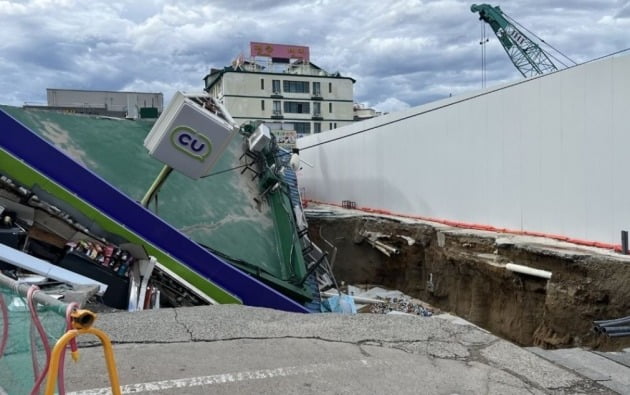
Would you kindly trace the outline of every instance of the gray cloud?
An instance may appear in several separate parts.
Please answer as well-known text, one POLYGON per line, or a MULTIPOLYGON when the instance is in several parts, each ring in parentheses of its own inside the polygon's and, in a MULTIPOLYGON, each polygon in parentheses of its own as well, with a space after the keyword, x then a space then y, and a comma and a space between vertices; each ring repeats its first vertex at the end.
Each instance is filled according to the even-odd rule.
POLYGON ((615 18, 623 19, 630 18, 630 0, 623 5, 615 15, 615 18))
MULTIPOLYGON (((29 1, 0 1, 0 21, 5 38, 0 44, 0 103, 18 105, 24 102, 44 101, 47 86, 87 89, 163 91, 167 99, 176 90, 201 90, 202 78, 211 67, 223 67, 241 52, 247 56, 249 40, 309 45, 313 62, 330 71, 338 71, 355 79, 355 101, 394 110, 481 88, 480 22, 470 11, 471 2, 455 0, 338 1, 328 0, 304 2, 265 0, 234 1, 222 0, 210 2, 189 0, 181 1, 151 0, 140 2, 119 1, 33 0, 29 1)), ((578 61, 585 61, 627 47, 630 40, 630 3, 625 0, 575 0, 571 1, 519 0, 501 5, 504 11, 547 41, 578 61)), ((488 26, 489 40, 487 46, 486 73, 488 86, 521 78, 488 26)))

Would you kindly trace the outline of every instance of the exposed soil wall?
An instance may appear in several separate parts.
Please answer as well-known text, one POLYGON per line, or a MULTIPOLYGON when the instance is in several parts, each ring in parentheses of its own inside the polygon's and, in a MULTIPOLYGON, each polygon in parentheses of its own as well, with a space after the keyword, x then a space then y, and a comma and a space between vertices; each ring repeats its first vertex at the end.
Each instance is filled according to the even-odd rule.
POLYGON ((630 315, 630 265, 628 258, 594 253, 590 250, 563 246, 562 242, 552 246, 539 244, 533 239, 526 240, 489 232, 467 231, 422 223, 412 224, 374 217, 326 218, 309 218, 310 238, 323 248, 327 246, 322 237, 338 248, 333 270, 337 279, 352 284, 378 284, 398 290, 462 317, 504 338, 524 346, 535 345, 547 348, 585 346, 609 350, 630 346, 630 338, 608 338, 593 331, 593 320, 615 318, 630 315), (361 231, 379 232, 388 236, 378 240, 399 249, 400 253, 389 257, 374 248, 360 235, 361 231), (510 262, 553 272, 551 280, 510 272, 502 266, 510 262), (399 236, 410 237, 415 241, 411 246, 405 238, 399 236))

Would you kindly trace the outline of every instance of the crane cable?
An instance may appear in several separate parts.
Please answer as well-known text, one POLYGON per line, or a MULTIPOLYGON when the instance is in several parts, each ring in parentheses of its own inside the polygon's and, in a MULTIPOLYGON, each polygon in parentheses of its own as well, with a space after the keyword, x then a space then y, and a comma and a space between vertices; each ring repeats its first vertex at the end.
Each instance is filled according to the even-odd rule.
POLYGON ((482 89, 486 87, 486 24, 483 20, 479 20, 481 31, 481 38, 479 41, 479 45, 481 45, 481 87, 482 89))
MULTIPOLYGON (((505 90, 531 81, 540 78, 547 76, 549 74, 543 74, 530 78, 521 80, 508 85, 485 91, 480 93, 447 103, 416 113, 399 118, 388 122, 363 129, 341 136, 300 148, 301 151, 317 147, 329 143, 357 135, 380 128, 381 127, 400 122, 442 109, 453 106, 453 105, 465 102, 497 92, 505 90)), ((630 51, 630 47, 622 49, 579 64, 582 65, 590 63, 626 52, 630 51)))
MULTIPOLYGON (((380 127, 404 121, 408 119, 412 118, 432 112, 481 97, 529 82, 533 80, 547 76, 549 74, 542 74, 530 78, 521 80, 508 85, 486 91, 457 100, 440 105, 432 108, 381 124, 363 129, 341 136, 300 148, 300 151, 302 151, 347 138, 380 128, 380 127)), ((630 47, 629 47, 595 58, 591 59, 580 64, 583 65, 630 51, 630 47)), ((202 177, 203 178, 210 177, 246 167, 247 164, 221 170, 202 177)), ((277 156, 289 155, 287 154, 281 154, 277 156)))
MULTIPOLYGON (((554 47, 549 44, 530 30, 525 27, 512 18, 505 15, 508 20, 515 25, 517 25, 523 29, 531 34, 541 42, 553 49, 559 53, 575 64, 576 63, 554 47)), ((539 46, 540 51, 550 58, 554 60, 565 68, 570 67, 564 61, 557 57, 553 54, 544 50, 539 46)))
MULTIPOLYGON (((510 16, 503 12, 503 14, 508 20, 521 28, 529 33, 541 42, 554 50, 568 60, 573 63, 573 65, 579 64, 576 62, 561 51, 550 44, 523 25, 510 16)), ((551 54, 547 54, 552 57, 564 66, 569 67, 562 61, 551 54)))

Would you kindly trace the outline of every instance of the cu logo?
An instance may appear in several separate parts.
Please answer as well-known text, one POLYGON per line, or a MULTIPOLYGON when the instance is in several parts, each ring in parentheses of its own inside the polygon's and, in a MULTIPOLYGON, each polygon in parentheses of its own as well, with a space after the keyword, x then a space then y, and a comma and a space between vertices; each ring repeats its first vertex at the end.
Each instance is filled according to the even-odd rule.
POLYGON ((204 161, 205 158, 209 156, 212 150, 212 146, 210 141, 207 137, 191 128, 186 126, 176 126, 171 133, 171 141, 175 148, 176 148, 185 154, 194 158, 200 161, 204 161))

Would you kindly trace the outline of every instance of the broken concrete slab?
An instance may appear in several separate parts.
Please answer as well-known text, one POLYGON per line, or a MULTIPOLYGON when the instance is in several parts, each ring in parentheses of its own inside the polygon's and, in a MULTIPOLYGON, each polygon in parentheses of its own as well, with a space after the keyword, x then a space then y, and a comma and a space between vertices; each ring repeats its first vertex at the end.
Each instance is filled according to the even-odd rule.
POLYGON ((604 386, 621 394, 630 394, 630 368, 626 365, 615 362, 612 358, 608 358, 605 353, 595 353, 588 350, 577 348, 553 350, 545 350, 533 347, 528 350, 546 359, 566 368, 576 372, 595 381, 604 386))
MULTIPOLYGON (((550 362, 467 323, 437 318, 364 314, 352 316, 332 314, 293 314, 273 310, 233 305, 221 305, 132 313, 101 314, 96 325, 110 334, 114 342, 122 383, 131 392, 172 393, 175 384, 190 394, 215 393, 364 393, 488 393, 492 394, 595 393, 613 393, 595 382, 550 362)), ((68 387, 80 389, 104 387, 103 379, 77 374, 68 377, 68 387)), ((81 354, 87 354, 102 357, 101 349, 87 349, 81 354)))
POLYGON ((99 285, 73 285, 72 289, 68 290, 63 293, 63 301, 66 303, 76 303, 83 308, 90 298, 91 298, 99 292, 99 285))
MULTIPOLYGON (((160 310, 147 310, 140 312, 125 312, 105 314, 99 314, 94 325, 108 333, 114 343, 162 343, 181 342, 190 340, 190 333, 178 321, 176 315, 178 310, 174 309, 162 309, 160 310)), ((91 338, 85 338, 79 340, 85 344, 97 344, 97 339, 91 338)))
POLYGON ((492 344, 487 347, 480 350, 480 354, 491 364, 495 366, 499 366, 523 377, 546 388, 569 388, 579 383, 583 378, 562 368, 538 357, 534 354, 524 349, 510 343, 501 341, 492 344))
POLYGON ((619 352, 594 352, 603 357, 607 358, 616 362, 630 368, 630 349, 625 349, 619 352))

